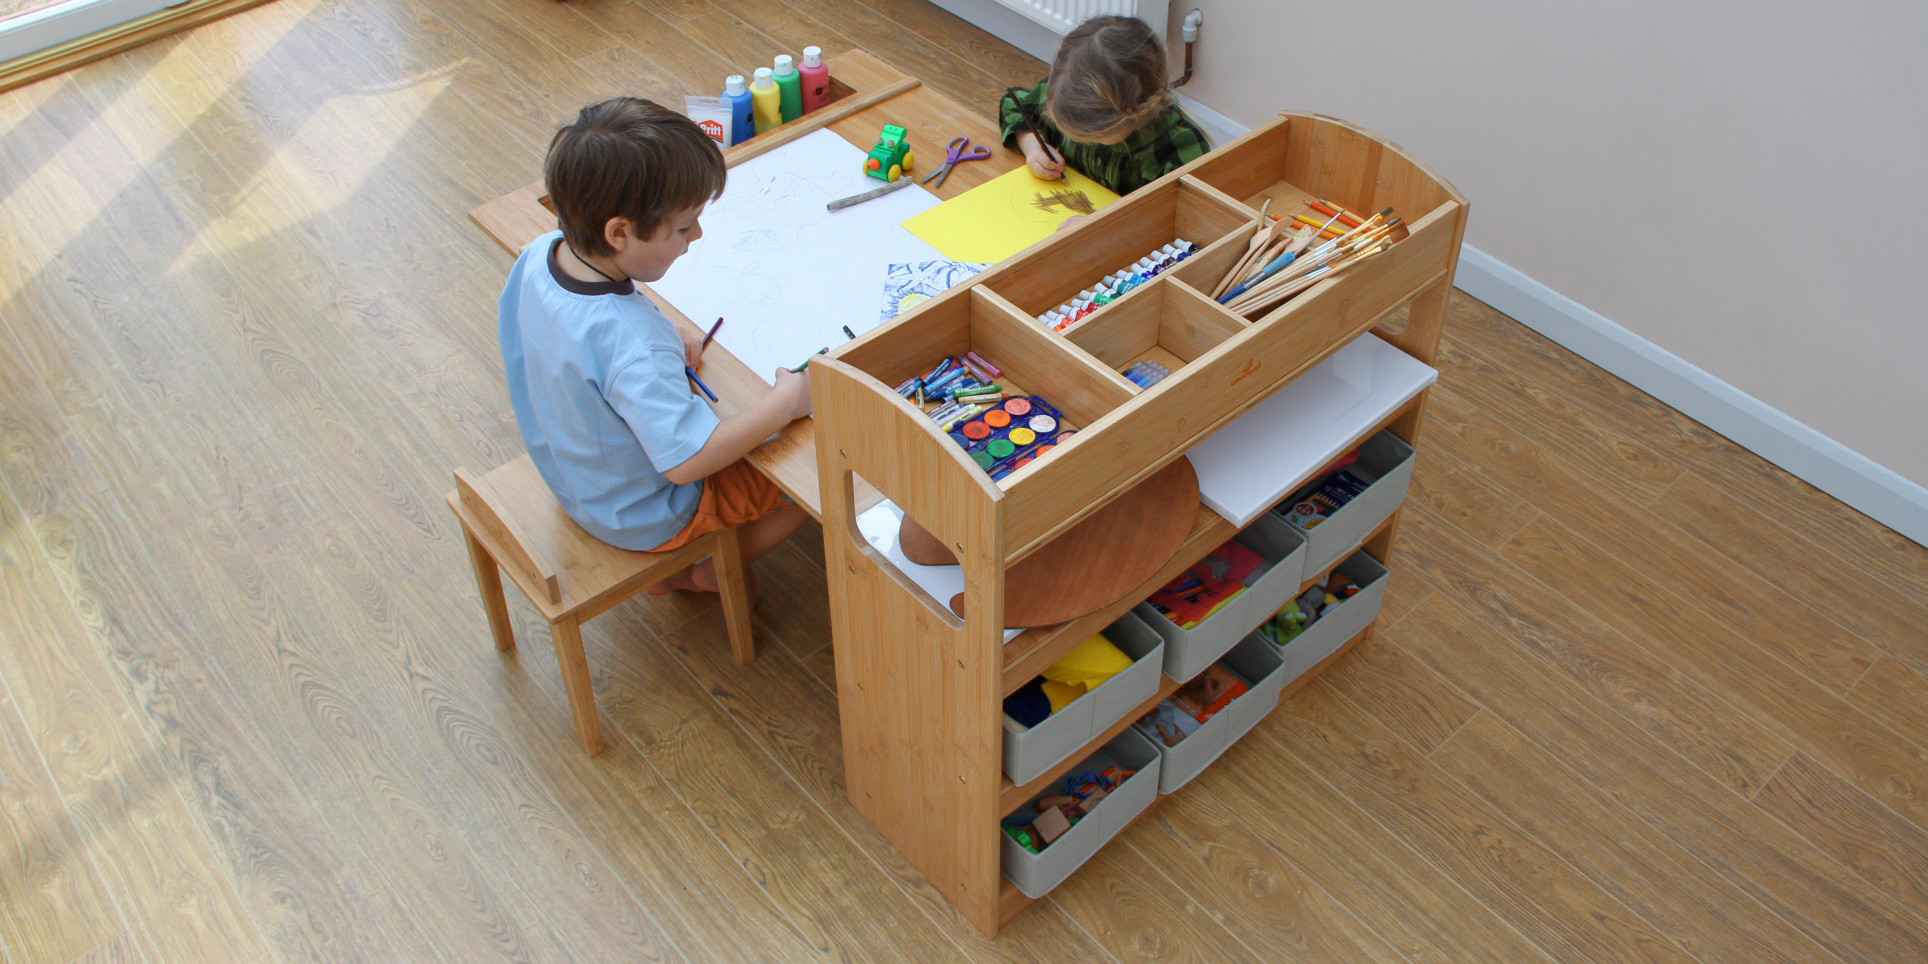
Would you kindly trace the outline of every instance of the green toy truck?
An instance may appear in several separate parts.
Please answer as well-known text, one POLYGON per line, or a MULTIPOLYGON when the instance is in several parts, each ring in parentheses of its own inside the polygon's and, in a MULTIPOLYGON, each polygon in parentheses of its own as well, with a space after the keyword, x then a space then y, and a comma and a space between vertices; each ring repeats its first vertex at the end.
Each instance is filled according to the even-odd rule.
POLYGON ((865 171, 868 175, 894 183, 901 175, 910 171, 914 163, 914 156, 908 144, 906 128, 893 124, 884 124, 877 145, 870 149, 865 165, 865 171))

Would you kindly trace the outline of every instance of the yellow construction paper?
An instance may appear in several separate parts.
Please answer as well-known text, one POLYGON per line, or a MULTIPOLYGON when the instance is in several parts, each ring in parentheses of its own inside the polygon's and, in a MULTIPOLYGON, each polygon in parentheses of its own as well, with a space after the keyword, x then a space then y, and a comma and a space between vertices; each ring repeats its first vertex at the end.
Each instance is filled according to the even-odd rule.
POLYGON ((1041 180, 1022 166, 902 222, 902 226, 935 247, 945 257, 957 261, 991 263, 1000 262, 1053 233, 1060 224, 1074 215, 1095 211, 1119 199, 1115 193, 1078 172, 1067 169, 1063 180, 1041 180), (1090 211, 1078 211, 1080 194, 1090 211), (1073 203, 1058 200, 1068 196, 1073 203))
POLYGON ((1044 670, 1042 675, 1049 681, 1096 687, 1133 664, 1131 658, 1100 634, 1089 638, 1060 660, 1044 670))

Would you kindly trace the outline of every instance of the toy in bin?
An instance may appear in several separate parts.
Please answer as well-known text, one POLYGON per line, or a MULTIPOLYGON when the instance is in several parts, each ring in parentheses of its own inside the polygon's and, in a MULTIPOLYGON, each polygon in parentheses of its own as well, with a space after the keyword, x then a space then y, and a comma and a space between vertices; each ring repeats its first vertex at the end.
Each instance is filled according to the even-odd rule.
POLYGON ((906 128, 893 124, 884 124, 877 144, 870 149, 864 165, 865 174, 894 183, 903 174, 910 171, 914 164, 914 154, 908 145, 906 128))
POLYGON ((1068 776, 1064 793, 1050 793, 1039 797, 1033 805, 1037 812, 1037 817, 1007 817, 1001 823, 1003 832, 1031 853, 1039 853, 1060 837, 1092 810, 1107 794, 1136 772, 1112 766, 1100 771, 1087 770, 1068 776))

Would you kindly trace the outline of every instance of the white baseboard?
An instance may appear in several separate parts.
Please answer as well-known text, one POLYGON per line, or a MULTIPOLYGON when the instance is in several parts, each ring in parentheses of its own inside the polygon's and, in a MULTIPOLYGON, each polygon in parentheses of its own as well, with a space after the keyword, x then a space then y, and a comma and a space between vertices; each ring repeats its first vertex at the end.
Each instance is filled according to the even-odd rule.
POLYGON ((1733 441, 1916 542, 1928 546, 1928 489, 1903 477, 1469 245, 1463 245, 1455 286, 1733 441))
MULTIPOLYGON (((1663 402, 1919 544, 1928 545, 1928 490, 1734 387, 1470 245, 1463 245, 1454 285, 1663 402)), ((1056 36, 1035 22, 990 0, 933 0, 941 6, 1047 62, 1056 50, 1056 36)), ((1180 91, 1179 102, 1219 145, 1250 129, 1180 91)))

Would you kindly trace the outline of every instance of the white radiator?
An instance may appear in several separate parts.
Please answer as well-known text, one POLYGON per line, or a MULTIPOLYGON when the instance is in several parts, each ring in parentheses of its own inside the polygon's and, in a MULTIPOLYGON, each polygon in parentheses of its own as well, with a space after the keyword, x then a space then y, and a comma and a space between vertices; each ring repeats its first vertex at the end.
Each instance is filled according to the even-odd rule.
POLYGON ((1166 35, 1170 0, 932 0, 939 6, 1047 63, 1052 60, 1060 39, 1076 25, 1091 17, 1108 14, 1135 16, 1146 21, 1162 38, 1166 35))

